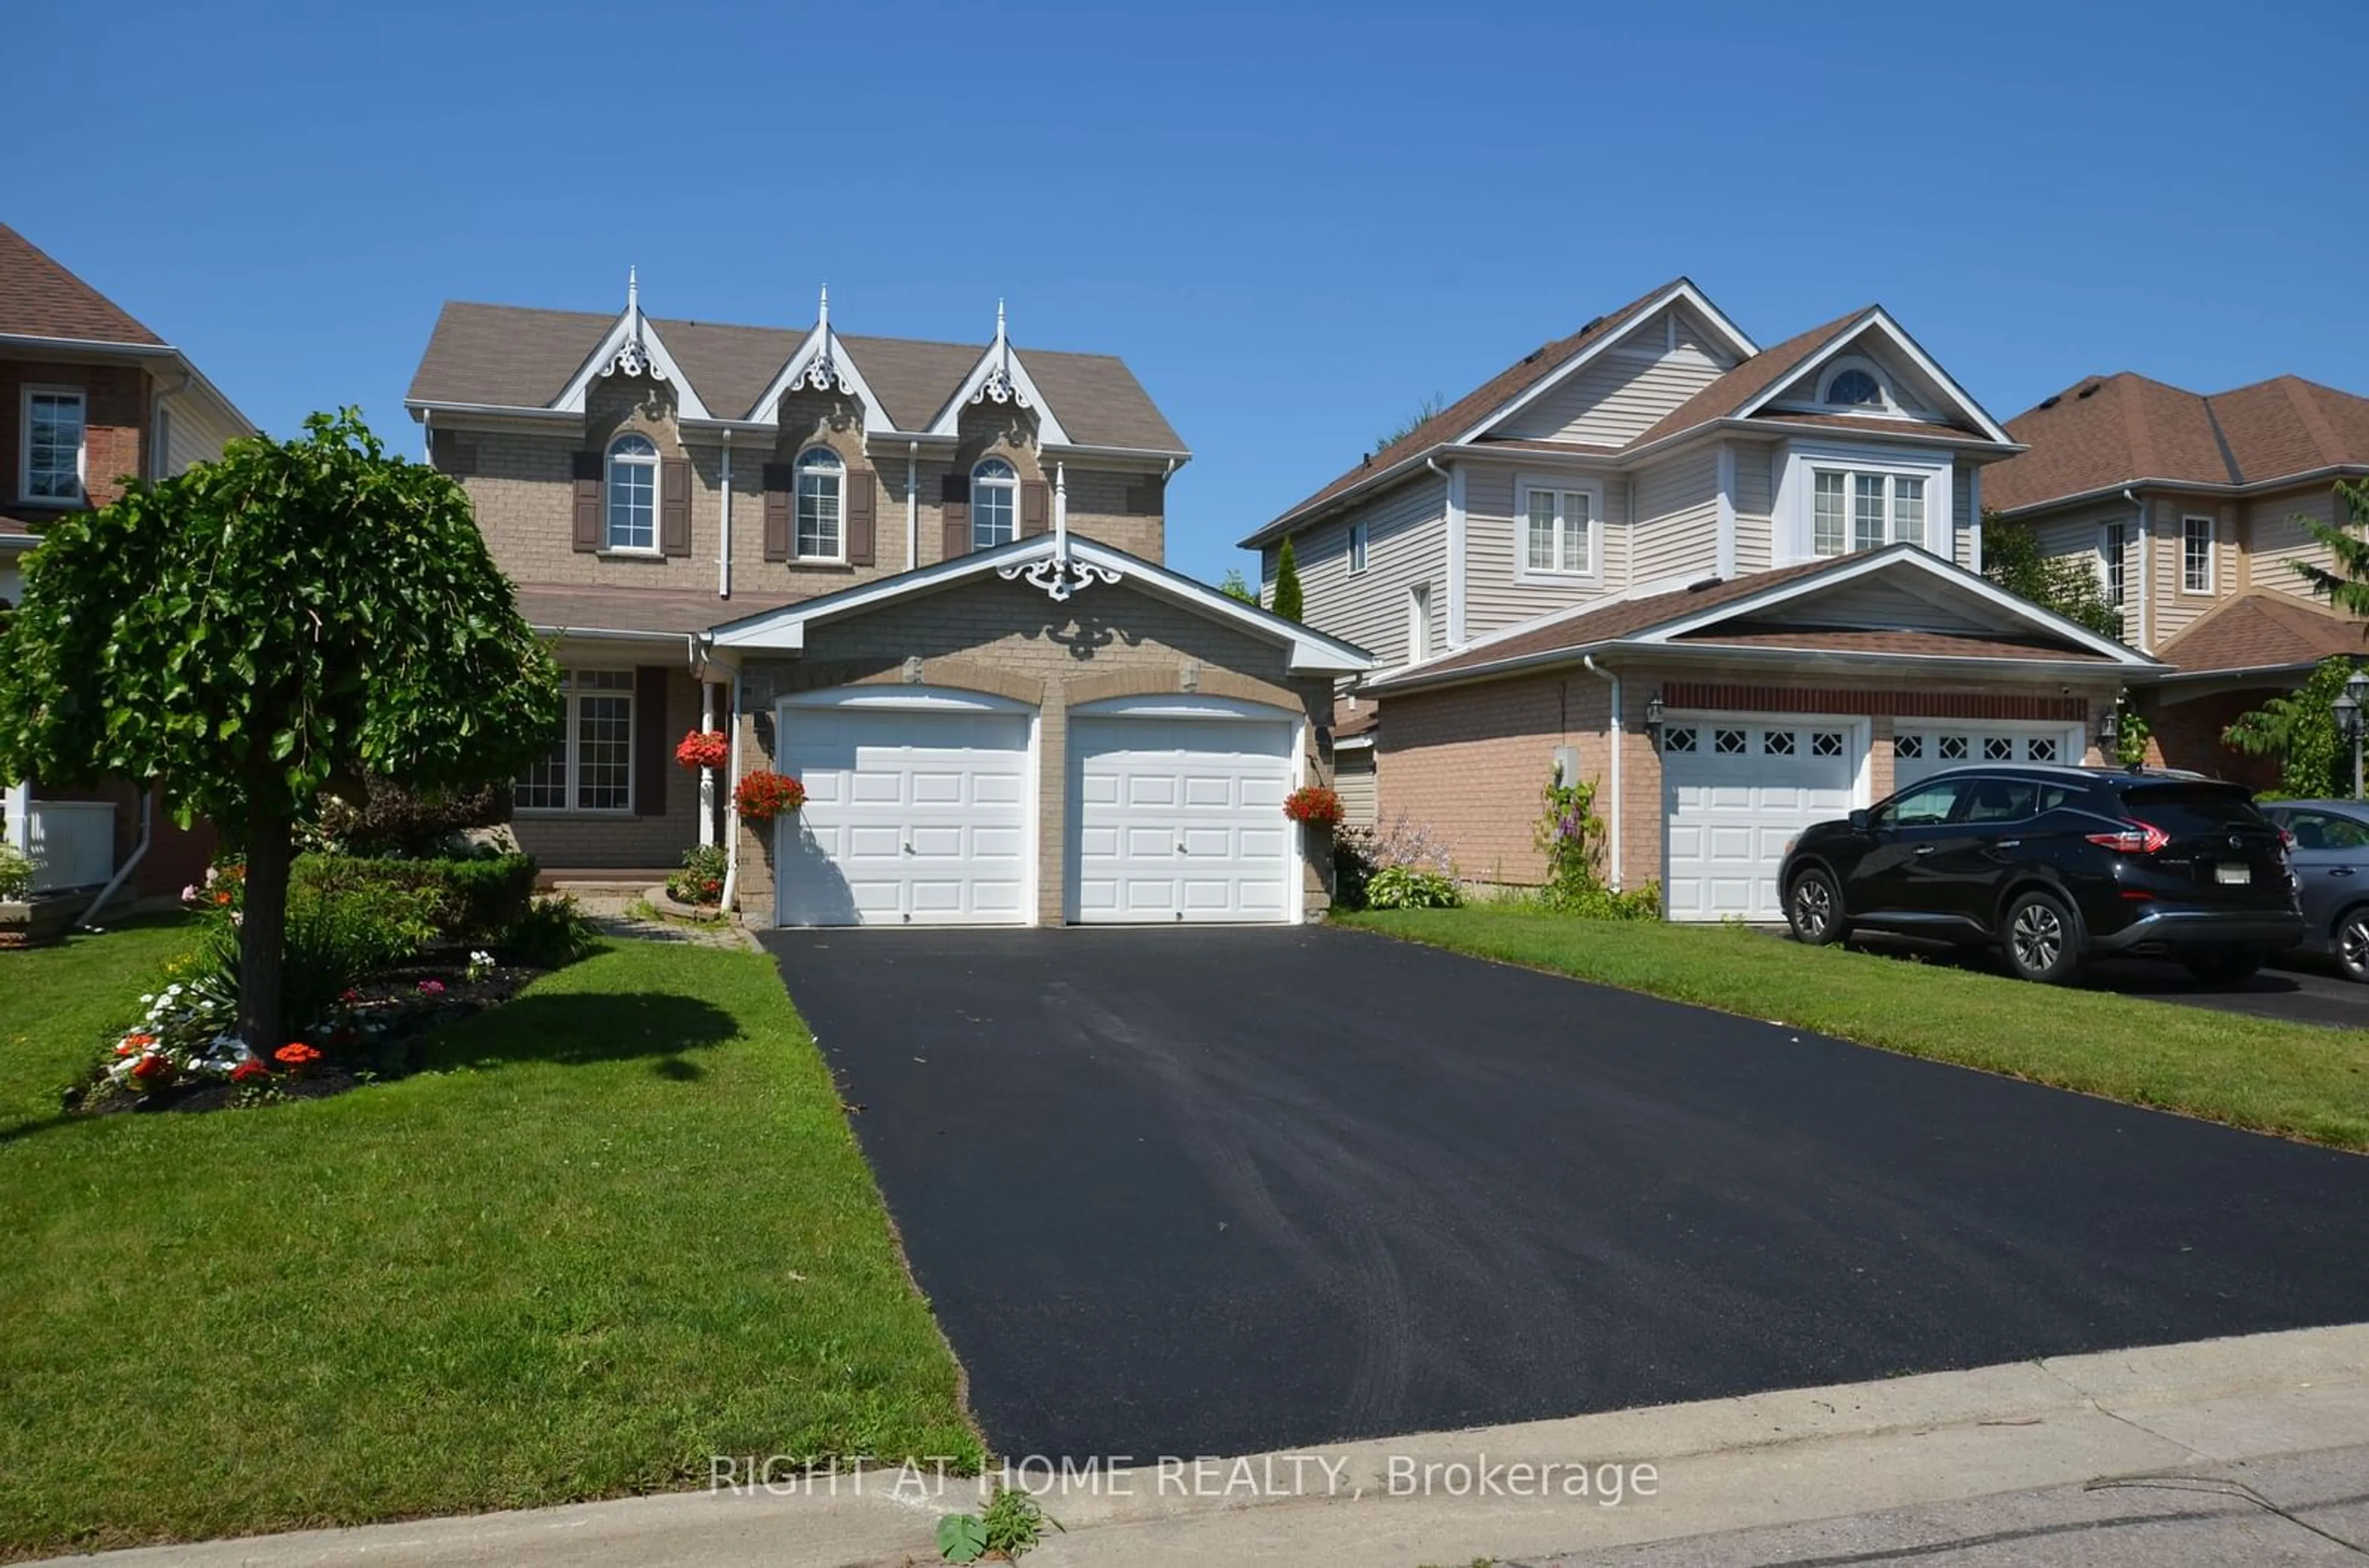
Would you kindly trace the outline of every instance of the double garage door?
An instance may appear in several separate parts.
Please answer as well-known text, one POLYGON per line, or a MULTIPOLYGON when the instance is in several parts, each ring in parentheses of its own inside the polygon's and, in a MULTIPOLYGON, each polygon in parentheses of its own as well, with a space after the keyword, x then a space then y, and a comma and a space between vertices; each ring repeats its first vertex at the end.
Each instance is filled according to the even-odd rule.
POLYGON ((776 826, 777 921, 784 925, 1031 923, 1036 918, 1040 876, 1059 876, 1067 918, 1088 922, 1281 921, 1296 916, 1297 833, 1280 812, 1294 776, 1295 721, 1272 710, 1207 701, 1098 704, 1070 715, 1062 864, 1040 867, 1036 849, 1039 767, 1033 711, 963 696, 912 694, 812 706, 785 703, 777 715, 781 764, 807 785, 806 807, 776 826))
MULTIPOLYGON (((1710 921, 1730 918, 1768 922, 1783 918, 1778 878, 1787 843, 1808 825, 1846 815, 1861 799, 1857 784, 1871 743, 1866 722, 1848 719, 1729 720, 1715 718, 1671 720, 1663 731, 1667 910, 1672 920, 1710 921)), ((2038 762, 2077 759, 2078 729, 2061 725, 1953 725, 1944 721, 1900 721, 1894 741, 1895 790, 1941 770, 1987 761, 2038 762)))

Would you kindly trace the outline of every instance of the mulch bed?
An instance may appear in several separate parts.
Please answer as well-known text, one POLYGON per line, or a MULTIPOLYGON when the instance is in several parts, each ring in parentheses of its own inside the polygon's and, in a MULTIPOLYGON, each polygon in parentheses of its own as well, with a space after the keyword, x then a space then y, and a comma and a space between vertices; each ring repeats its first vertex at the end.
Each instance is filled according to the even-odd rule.
MULTIPOLYGON (((425 962, 385 971, 353 987, 356 1012, 383 1026, 374 1034, 345 1033, 322 1042, 323 1059, 296 1072, 276 1071, 270 1086, 280 1099, 324 1099, 366 1084, 403 1077, 419 1069, 425 1039, 433 1033, 509 1000, 548 970, 520 965, 498 965, 472 980, 464 963, 425 962), (421 990, 427 981, 443 986, 441 995, 421 990)), ((95 1070, 94 1082, 66 1092, 65 1109, 88 1115, 220 1111, 253 1101, 246 1086, 212 1079, 145 1093, 98 1091, 106 1082, 102 1070, 95 1070)))

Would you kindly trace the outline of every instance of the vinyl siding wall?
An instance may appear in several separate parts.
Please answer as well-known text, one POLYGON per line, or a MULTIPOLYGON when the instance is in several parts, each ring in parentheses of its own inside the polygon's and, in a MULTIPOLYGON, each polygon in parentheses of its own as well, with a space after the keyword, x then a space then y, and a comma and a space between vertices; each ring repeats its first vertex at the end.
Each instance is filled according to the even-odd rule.
POLYGON ((2148 497, 2154 569, 2151 600, 2155 646, 2159 647, 2237 588, 2237 507, 2225 501, 2173 495, 2148 497), (2215 521, 2213 587, 2209 593, 2191 593, 2183 590, 2182 565, 2183 519, 2191 515, 2213 517, 2215 521))
POLYGON ((2311 588, 2294 569, 2295 563, 2300 562, 2333 570, 2332 552, 2311 537, 2295 519, 2300 514, 2333 525, 2339 513, 2333 485, 2322 485, 2264 498, 2246 503, 2244 531, 2248 561, 2245 568, 2251 586, 2313 599, 2311 588))
POLYGON ((1718 459, 1715 447, 1707 445, 1640 471, 1633 478, 1636 504, 1627 587, 1634 588, 1669 578, 1710 575, 1717 567, 1718 459))
POLYGON ((1780 448, 1738 442, 1734 449, 1736 531, 1736 568, 1739 576, 1770 568, 1773 557, 1773 517, 1776 467, 1780 448))
POLYGON ((1617 473, 1567 474, 1558 470, 1551 477, 1594 484, 1601 489, 1603 515, 1597 521, 1597 574, 1591 581, 1518 581, 1524 537, 1515 512, 1521 470, 1515 466, 1460 464, 1465 488, 1467 565, 1465 578, 1467 637, 1476 637, 1514 624, 1605 595, 1625 580, 1628 547, 1626 478, 1617 473))
MULTIPOLYGON (((1303 621, 1309 625, 1368 649, 1380 659, 1384 670, 1407 663, 1410 591, 1417 583, 1430 586, 1433 655, 1444 650, 1448 622, 1444 481, 1428 473, 1292 538, 1303 595, 1303 621), (1368 525, 1368 568, 1355 575, 1346 570, 1348 530, 1358 521, 1368 525)), ((1279 548, 1262 551, 1262 602, 1271 606, 1279 548)))
POLYGON ((1952 511, 1950 538, 1941 553, 1948 559, 1971 570, 1975 568, 1973 532, 1976 521, 1973 492, 1978 469, 1965 464, 1957 464, 1952 474, 1952 511))
POLYGON ((1701 389, 1734 361, 1711 346, 1709 336, 1685 311, 1663 312, 1633 330, 1565 382, 1542 396, 1494 433, 1512 438, 1553 440, 1605 448, 1625 444, 1701 389), (1677 325, 1675 349, 1669 347, 1672 316, 1677 325))
MULTIPOLYGON (((2124 555, 2123 638, 2135 644, 2139 636, 2140 581, 2142 553, 2138 512, 2127 504, 2118 502, 2091 506, 2033 524, 2040 549, 2049 556, 2076 559, 2096 570, 2102 567, 2099 553, 2105 524, 2121 521, 2127 531, 2124 555)), ((2159 562, 2153 585, 2159 601, 2166 580, 2159 562)))

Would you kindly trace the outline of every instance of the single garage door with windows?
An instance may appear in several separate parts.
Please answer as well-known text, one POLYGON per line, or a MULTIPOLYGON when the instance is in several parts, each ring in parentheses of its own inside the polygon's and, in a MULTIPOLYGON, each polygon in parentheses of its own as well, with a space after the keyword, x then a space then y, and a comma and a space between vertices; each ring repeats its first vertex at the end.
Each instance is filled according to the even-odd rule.
POLYGON ((1946 722, 1902 722, 1895 727, 1894 748, 1894 788, 1895 792, 1945 769, 1988 762, 2079 762, 2082 759, 2080 727, 2059 723, 1955 725, 1946 722))
POLYGON ((1296 721, 1250 704, 1160 701, 1086 705, 1070 712, 1069 732, 1071 779, 1068 918, 1084 923, 1144 923, 1282 921, 1297 919, 1297 832, 1281 810, 1295 776, 1296 721))
POLYGON ((778 714, 780 768, 802 780, 808 795, 803 810, 776 823, 777 923, 787 925, 1022 923, 1032 919, 1030 714, 1023 708, 987 708, 960 700, 908 697, 898 705, 784 705, 778 714))
POLYGON ((1779 722, 1682 720, 1665 724, 1662 738, 1665 826, 1665 895, 1669 918, 1674 921, 1776 920, 1782 918, 1777 881, 1787 842, 1812 823, 1845 816, 1856 805, 1855 785, 1867 744, 1865 728, 1854 721, 1803 719, 1779 722))

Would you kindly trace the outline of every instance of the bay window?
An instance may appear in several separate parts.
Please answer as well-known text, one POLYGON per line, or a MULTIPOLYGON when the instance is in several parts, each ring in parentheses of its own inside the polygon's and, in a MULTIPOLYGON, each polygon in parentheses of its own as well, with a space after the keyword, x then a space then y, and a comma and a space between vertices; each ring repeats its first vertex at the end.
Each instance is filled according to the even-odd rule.
POLYGON ((1918 475, 1818 466, 1812 471, 1812 554, 1822 557, 1879 549, 1891 543, 1907 543, 1929 549, 1927 477, 1918 475))

